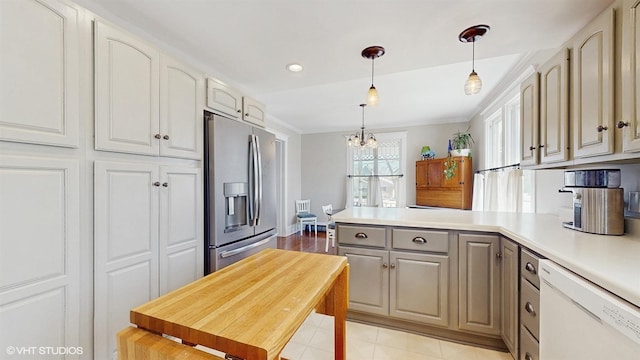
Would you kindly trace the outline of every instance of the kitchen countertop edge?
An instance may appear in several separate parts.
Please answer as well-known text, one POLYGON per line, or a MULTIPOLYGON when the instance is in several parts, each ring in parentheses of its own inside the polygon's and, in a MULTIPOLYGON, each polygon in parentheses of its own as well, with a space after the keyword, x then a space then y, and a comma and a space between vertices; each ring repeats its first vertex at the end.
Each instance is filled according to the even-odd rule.
POLYGON ((498 233, 538 253, 636 306, 640 308, 640 237, 629 234, 618 236, 611 236, 590 234, 563 228, 561 219, 557 215, 543 214, 509 213, 469 211, 450 209, 377 208, 367 208, 363 207, 346 209, 332 216, 335 223, 345 223, 441 229, 498 233))

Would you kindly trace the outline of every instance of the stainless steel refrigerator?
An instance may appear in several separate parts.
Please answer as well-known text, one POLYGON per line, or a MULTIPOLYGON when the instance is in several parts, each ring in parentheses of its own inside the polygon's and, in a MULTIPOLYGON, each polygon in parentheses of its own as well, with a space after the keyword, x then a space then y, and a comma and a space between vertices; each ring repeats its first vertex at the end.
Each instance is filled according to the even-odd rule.
POLYGON ((277 248, 276 220, 275 136, 265 130, 231 119, 205 111, 205 274, 213 272, 269 247, 277 248))

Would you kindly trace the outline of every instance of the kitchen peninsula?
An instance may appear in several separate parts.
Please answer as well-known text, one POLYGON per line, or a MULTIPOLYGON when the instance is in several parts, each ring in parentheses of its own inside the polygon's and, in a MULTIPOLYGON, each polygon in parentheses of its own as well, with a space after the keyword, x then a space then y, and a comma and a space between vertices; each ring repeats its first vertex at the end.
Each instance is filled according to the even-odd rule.
MULTIPOLYGON (((337 224, 355 224, 452 230, 495 233, 500 234, 532 250, 566 268, 636 306, 640 307, 640 240, 637 234, 617 236, 594 235, 571 230, 562 227, 560 218, 554 215, 483 212, 440 209, 436 210, 400 208, 372 208, 362 207, 347 209, 334 215, 333 218, 337 224)), ((338 232, 338 244, 341 241, 338 232)))

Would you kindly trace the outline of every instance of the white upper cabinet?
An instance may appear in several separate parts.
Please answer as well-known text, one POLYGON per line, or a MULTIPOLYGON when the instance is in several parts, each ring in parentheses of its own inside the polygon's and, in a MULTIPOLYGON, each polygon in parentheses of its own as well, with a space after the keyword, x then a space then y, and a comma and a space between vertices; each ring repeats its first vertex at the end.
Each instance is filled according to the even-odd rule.
POLYGON ((242 94, 230 87, 212 78, 207 78, 207 106, 215 112, 234 118, 240 118, 242 114, 242 94))
POLYGON ((139 154, 158 155, 160 139, 159 126, 159 52, 152 47, 122 31, 116 29, 99 21, 95 21, 95 132, 95 149, 139 154))
POLYGON ((622 129, 622 149, 626 152, 635 152, 640 151, 640 12, 640 0, 626 0, 623 2, 622 67, 622 106, 623 114, 622 119, 616 123, 617 127, 622 129))
POLYGON ((162 137, 160 144, 160 156, 198 159, 202 158, 203 140, 203 123, 202 102, 204 87, 204 79, 201 73, 197 72, 168 56, 162 54, 160 64, 160 133, 162 137))
POLYGON ((158 50, 123 31, 114 28, 100 21, 95 21, 95 70, 96 122, 95 149, 137 154, 197 159, 202 158, 202 133, 203 125, 202 102, 204 83, 202 75, 168 56, 161 54, 158 50))
POLYGON ((540 69, 540 162, 543 163, 550 163, 569 160, 569 113, 568 109, 569 53, 569 49, 563 49, 543 64, 540 69))
POLYGON ((614 77, 614 10, 610 9, 605 11, 590 23, 577 34, 573 43, 572 68, 573 75, 572 82, 573 114, 573 152, 574 158, 578 158, 609 154, 613 153, 615 128, 614 117, 614 89, 613 85, 614 77))
POLYGON ((214 112, 220 114, 236 119, 240 119, 262 127, 266 126, 266 109, 265 105, 249 97, 241 95, 241 93, 218 80, 211 78, 207 78, 207 107, 214 112))
POLYGON ((79 130, 78 109, 79 86, 78 81, 78 15, 77 10, 61 2, 49 0, 1 0, 0 5, 0 140, 70 147, 77 147, 79 130))
POLYGON ((256 125, 264 127, 266 124, 266 109, 264 105, 254 99, 244 96, 243 99, 243 119, 256 125))
POLYGON ((521 144, 521 158, 520 163, 522 166, 535 165, 539 163, 539 152, 538 148, 539 142, 539 74, 536 72, 522 82, 520 89, 520 98, 521 144))

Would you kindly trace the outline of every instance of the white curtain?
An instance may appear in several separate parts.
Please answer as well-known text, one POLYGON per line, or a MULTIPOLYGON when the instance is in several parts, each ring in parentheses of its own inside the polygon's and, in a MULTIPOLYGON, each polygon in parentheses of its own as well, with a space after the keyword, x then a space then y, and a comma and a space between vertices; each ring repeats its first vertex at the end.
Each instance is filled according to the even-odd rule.
POLYGON ((368 198, 367 205, 370 207, 383 207, 382 188, 381 190, 380 180, 378 176, 373 176, 369 178, 368 194, 368 198))
POLYGON ((523 183, 523 171, 519 169, 514 169, 507 172, 507 181, 505 201, 505 206, 503 211, 514 212, 522 212, 522 205, 523 183))
POLYGON ((346 186, 346 200, 345 209, 353 207, 353 178, 350 176, 347 177, 346 186))
POLYGON ((476 211, 480 211, 484 210, 484 175, 480 173, 476 173, 474 176, 473 193, 472 206, 472 210, 476 211))
POLYGON ((519 169, 511 169, 513 170, 497 171, 499 172, 491 171, 485 174, 484 189, 484 211, 522 212, 522 208, 523 172, 519 169))

